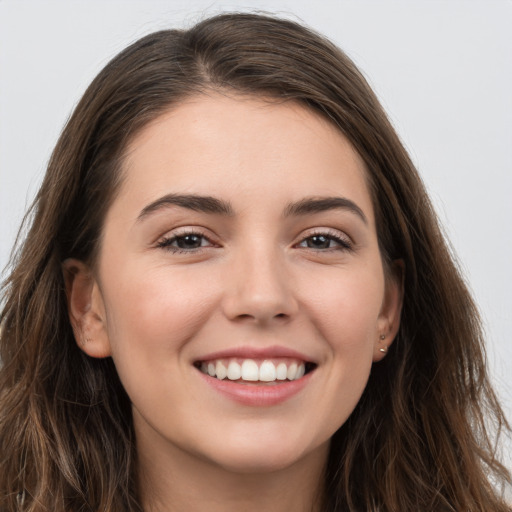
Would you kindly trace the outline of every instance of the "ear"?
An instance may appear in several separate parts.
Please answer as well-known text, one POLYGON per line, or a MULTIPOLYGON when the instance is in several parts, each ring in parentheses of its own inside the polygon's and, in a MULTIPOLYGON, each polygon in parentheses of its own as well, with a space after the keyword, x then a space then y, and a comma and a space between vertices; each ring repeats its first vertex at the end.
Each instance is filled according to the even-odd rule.
POLYGON ((80 260, 70 258, 63 262, 62 267, 65 283, 69 317, 74 333, 76 341, 80 349, 90 356, 96 358, 104 358, 111 355, 110 345, 107 333, 106 316, 102 294, 97 282, 88 266, 80 260))
POLYGON ((386 277, 384 298, 377 323, 377 328, 375 337, 373 362, 381 361, 386 355, 390 345, 392 344, 398 332, 403 301, 405 266, 403 260, 395 260, 388 271, 386 277))

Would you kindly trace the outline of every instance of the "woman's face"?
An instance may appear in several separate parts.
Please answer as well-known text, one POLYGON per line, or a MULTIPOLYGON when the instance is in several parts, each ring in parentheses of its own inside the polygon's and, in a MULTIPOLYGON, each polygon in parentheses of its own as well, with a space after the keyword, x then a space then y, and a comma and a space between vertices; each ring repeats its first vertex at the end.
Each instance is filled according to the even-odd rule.
POLYGON ((146 127, 129 145, 124 163, 124 180, 106 217, 97 268, 93 279, 78 269, 69 301, 75 325, 87 340, 81 348, 93 357, 111 356, 133 405, 134 425, 141 450, 184 454, 238 472, 276 470, 327 452, 330 437, 347 420, 361 396, 372 367, 384 354, 378 349, 391 343, 399 323, 400 287, 392 278, 386 280, 377 241, 374 214, 362 161, 341 133, 319 116, 294 103, 273 103, 255 98, 200 95, 182 103, 146 127))

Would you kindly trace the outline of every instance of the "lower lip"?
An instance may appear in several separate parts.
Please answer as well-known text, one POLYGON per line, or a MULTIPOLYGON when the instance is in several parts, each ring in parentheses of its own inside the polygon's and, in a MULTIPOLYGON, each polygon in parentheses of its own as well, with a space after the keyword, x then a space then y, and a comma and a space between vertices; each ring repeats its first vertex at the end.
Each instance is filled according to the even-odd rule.
POLYGON ((292 381, 276 381, 276 384, 241 384, 237 382, 226 380, 220 380, 198 371, 199 374, 204 381, 216 391, 228 398, 238 403, 245 405, 259 407, 273 406, 282 403, 296 395, 308 384, 314 371, 310 372, 299 379, 292 381))

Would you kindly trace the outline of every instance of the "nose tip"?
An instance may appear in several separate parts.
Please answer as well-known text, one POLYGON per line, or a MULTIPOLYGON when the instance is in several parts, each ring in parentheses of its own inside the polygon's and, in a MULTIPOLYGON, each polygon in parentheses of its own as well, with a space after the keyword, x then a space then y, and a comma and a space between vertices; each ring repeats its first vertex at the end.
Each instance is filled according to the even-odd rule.
POLYGON ((224 313, 231 320, 252 322, 260 324, 271 322, 285 322, 293 317, 297 310, 298 306, 293 290, 293 282, 287 278, 286 273, 282 267, 274 260, 270 259, 264 262, 260 261, 246 262, 238 268, 233 268, 229 280, 230 282, 224 297, 224 313))

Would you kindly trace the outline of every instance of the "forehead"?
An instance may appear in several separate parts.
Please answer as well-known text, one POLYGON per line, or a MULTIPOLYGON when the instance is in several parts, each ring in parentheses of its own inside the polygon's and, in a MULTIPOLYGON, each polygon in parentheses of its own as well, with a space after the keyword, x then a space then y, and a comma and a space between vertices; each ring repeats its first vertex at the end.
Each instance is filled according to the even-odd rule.
POLYGON ((373 210, 366 180, 365 164, 343 134, 324 118, 296 102, 281 102, 254 97, 224 95, 213 93, 192 97, 164 113, 140 131, 126 149, 123 168, 124 173, 120 196, 137 204, 140 208, 164 193, 178 192, 225 196, 230 195, 230 201, 245 206, 259 201, 269 204, 269 197, 276 203, 281 199, 288 202, 305 195, 316 196, 349 195, 373 218, 373 210))

